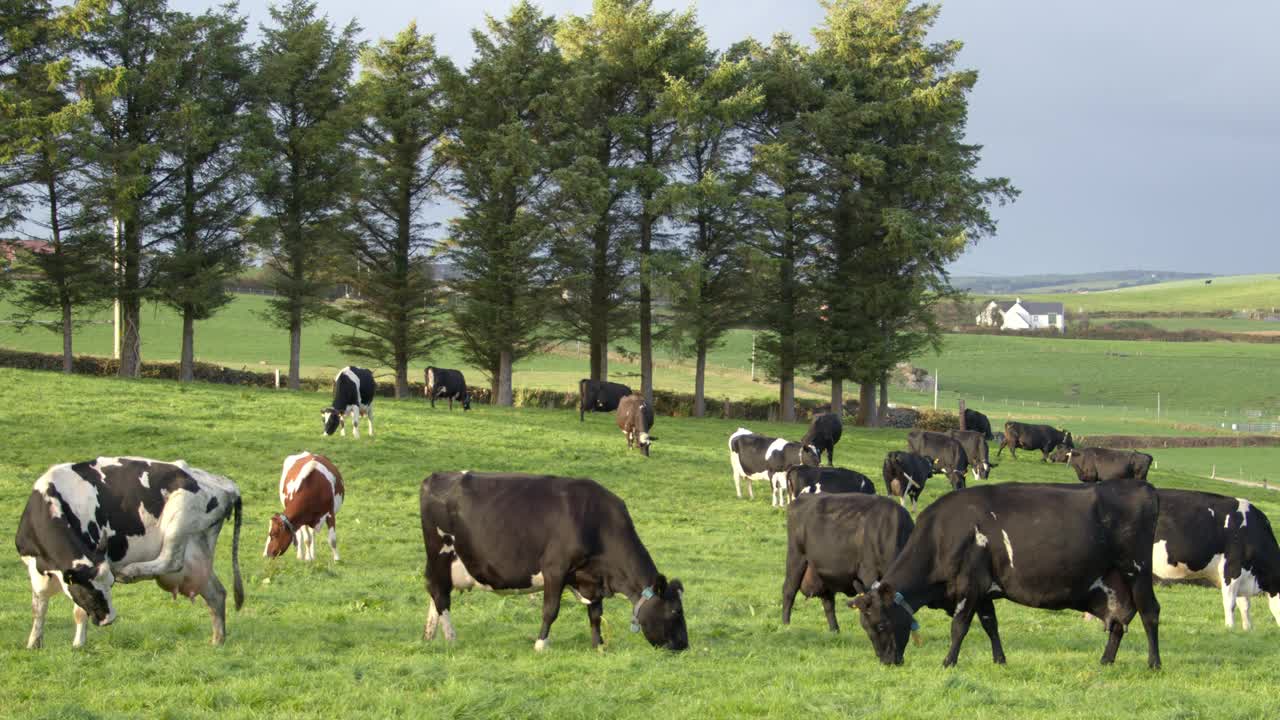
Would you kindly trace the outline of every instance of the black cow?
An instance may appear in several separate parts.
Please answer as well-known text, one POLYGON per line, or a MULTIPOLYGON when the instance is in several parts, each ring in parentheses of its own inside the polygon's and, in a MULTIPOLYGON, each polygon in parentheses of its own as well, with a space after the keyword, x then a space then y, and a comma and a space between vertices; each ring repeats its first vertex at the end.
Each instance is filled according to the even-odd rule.
POLYGON ((444 398, 449 400, 449 409, 452 410, 454 399, 459 400, 464 411, 469 411, 471 397, 463 373, 459 370, 431 367, 426 367, 425 374, 424 394, 429 399, 432 409, 437 398, 444 398))
POLYGON ((1249 614, 1249 597, 1256 594, 1269 594, 1270 611, 1280 625, 1280 549, 1267 516, 1247 500, 1203 492, 1158 489, 1160 510, 1152 556, 1154 576, 1164 582, 1186 582, 1211 585, 1220 589, 1226 627, 1233 628, 1233 611, 1238 603, 1244 630, 1253 629, 1249 614))
POLYGON ((882 467, 882 473, 886 488, 886 495, 898 498, 905 508, 905 497, 910 496, 913 512, 915 512, 917 501, 924 488, 926 480, 934 473, 934 461, 931 457, 900 451, 892 451, 887 454, 882 467))
POLYGON ((345 422, 348 415, 352 415, 353 437, 359 439, 359 420, 362 415, 368 418, 369 434, 372 438, 374 434, 371 408, 376 390, 376 385, 371 370, 350 366, 344 368, 335 376, 333 403, 323 410, 324 435, 329 436, 341 428, 340 434, 345 436, 345 422))
POLYGON ((73 646, 85 644, 89 619, 102 626, 111 624, 117 616, 111 599, 112 585, 153 578, 166 591, 192 599, 199 594, 208 605, 213 624, 212 643, 224 642, 226 591, 213 570, 216 543, 225 520, 234 515, 232 554, 235 609, 242 607, 244 596, 238 560, 241 513, 241 495, 232 481, 192 467, 182 461, 166 462, 131 457, 100 457, 96 460, 52 466, 35 483, 18 526, 14 544, 29 573, 32 589, 33 626, 26 646, 30 649, 42 647, 44 622, 50 596, 62 591, 73 600, 76 627, 73 646))
POLYGON ((649 457, 652 438, 648 435, 653 426, 655 418, 652 406, 644 400, 643 396, 634 393, 623 398, 619 404, 617 416, 617 425, 627 438, 628 448, 638 447, 645 457, 649 457))
POLYGON ((579 384, 580 414, 580 421, 583 421, 585 412, 614 412, 623 398, 632 394, 631 388, 626 385, 604 381, 598 381, 587 379, 582 379, 579 384))
POLYGON ((673 650, 686 650, 688 641, 682 605, 683 584, 660 574, 637 533, 623 501, 593 480, 534 475, 460 472, 437 472, 424 479, 420 491, 420 517, 426 553, 426 585, 430 600, 423 638, 431 641, 440 622, 447 642, 456 638, 449 614, 452 590, 482 589, 502 593, 543 593, 542 624, 534 650, 546 649, 550 627, 558 615, 562 594, 567 588, 586 606, 594 648, 602 645, 600 626, 604 598, 621 593, 633 603, 632 631, 641 631, 652 645, 673 650))
POLYGON ((917 430, 913 430, 908 433, 907 441, 910 451, 916 454, 932 458, 940 471, 948 478, 953 489, 965 488, 965 478, 969 465, 968 457, 962 444, 956 439, 945 433, 917 430))
POLYGON ((1135 479, 1145 482, 1153 459, 1151 455, 1131 450, 1115 450, 1103 448, 1069 448, 1060 445, 1049 457, 1054 463, 1065 463, 1071 466, 1081 482, 1097 482, 1124 479, 1135 479))
POLYGON ((744 428, 740 428, 729 437, 729 455, 737 497, 741 497, 740 482, 745 478, 748 483, 749 498, 754 498, 753 481, 757 479, 769 481, 772 489, 771 505, 777 507, 786 506, 786 472, 790 467, 803 466, 820 467, 820 457, 813 447, 772 437, 755 434, 744 428))
POLYGON ((1140 614, 1148 641, 1148 663, 1152 669, 1160 667, 1157 631, 1160 607, 1153 590, 1151 554, 1145 547, 1155 539, 1159 502, 1154 488, 1147 483, 1119 482, 1087 485, 1039 484, 1004 484, 980 486, 950 493, 934 502, 918 517, 915 530, 876 588, 851 600, 882 664, 900 664, 916 607, 941 609, 952 616, 951 645, 943 666, 953 666, 975 612, 991 640, 993 661, 1005 663, 993 600, 1001 598, 1039 609, 1087 611, 1101 618, 1110 635, 1101 663, 1111 664, 1127 626, 1135 614, 1140 614))
POLYGON ((788 508, 786 566, 782 597, 782 622, 789 625, 796 592, 801 591, 808 597, 818 596, 821 600, 830 631, 839 632, 834 601, 836 592, 852 596, 864 592, 882 577, 909 537, 914 525, 907 511, 886 498, 857 494, 822 494, 809 497, 801 497, 788 508))
POLYGON ((1074 445, 1070 432, 1059 430, 1047 425, 1027 424, 1010 421, 1005 424, 997 457, 1001 456, 1005 446, 1009 447, 1012 456, 1016 459, 1016 449, 1033 450, 1040 450, 1043 455, 1042 462, 1047 462, 1052 451, 1061 444, 1071 449, 1074 445))
POLYGON ((828 465, 833 467, 833 449, 842 437, 842 421, 836 413, 821 413, 813 418, 806 434, 801 440, 802 444, 813 446, 820 456, 823 451, 827 452, 828 465))
POLYGON ((966 408, 964 412, 964 423, 966 431, 973 431, 982 433, 985 439, 989 441, 994 439, 994 437, 988 417, 984 414, 978 411, 972 409, 966 408))
POLYGON ((792 501, 801 494, 840 493, 856 493, 875 494, 874 486, 870 479, 858 472, 844 468, 797 466, 786 470, 786 482, 789 495, 792 501))
POLYGON ((981 432, 968 430, 951 430, 947 434, 960 443, 964 450, 975 479, 988 479, 991 467, 989 460, 989 447, 986 439, 981 432))

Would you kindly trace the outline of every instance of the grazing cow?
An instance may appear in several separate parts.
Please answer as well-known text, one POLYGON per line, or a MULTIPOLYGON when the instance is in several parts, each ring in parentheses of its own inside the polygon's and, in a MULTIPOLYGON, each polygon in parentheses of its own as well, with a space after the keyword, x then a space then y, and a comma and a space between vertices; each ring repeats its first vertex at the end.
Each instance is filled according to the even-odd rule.
POLYGON ((882 467, 882 473, 887 495, 899 498, 901 504, 905 507, 905 498, 909 496, 911 501, 911 512, 915 512, 918 499, 924 488, 926 480, 934 474, 934 461, 931 457, 900 451, 892 451, 887 454, 882 467))
POLYGON ((461 401, 463 411, 469 411, 471 398, 463 373, 457 370, 432 367, 426 367, 425 374, 424 394, 429 399, 432 409, 437 398, 448 399, 451 412, 454 399, 461 401))
POLYGON ((833 449, 842 437, 842 422, 838 414, 832 413, 821 413, 813 418, 806 434, 801 440, 802 444, 813 446, 818 453, 826 452, 829 466, 833 466, 833 449))
POLYGON ((534 649, 540 651, 548 647, 550 627, 558 615, 562 594, 567 587, 587 608, 593 647, 602 649, 601 623, 603 599, 620 592, 633 603, 632 632, 641 631, 652 645, 678 651, 689 647, 682 605, 683 585, 660 574, 640 538, 622 500, 592 480, 516 474, 437 472, 424 479, 420 491, 420 516, 426 555, 426 585, 430 600, 423 639, 431 640, 439 623, 448 642, 456 638, 449 614, 452 590, 482 589, 502 593, 543 593, 542 624, 534 649))
POLYGON ((1110 635, 1101 663, 1112 664, 1127 625, 1139 613, 1148 639, 1148 664, 1159 669, 1158 624, 1160 606, 1153 590, 1151 554, 1145 547, 1155 538, 1159 501, 1154 488, 1146 483, 1120 482, 1091 485, 1035 484, 1005 484, 980 486, 951 493, 931 504, 917 519, 915 530, 876 588, 851 600, 882 664, 901 664, 915 608, 932 607, 952 615, 951 645, 943 666, 954 666, 975 612, 991 641, 993 662, 1005 663, 993 601, 1001 597, 1026 606, 1044 609, 1087 611, 1101 618, 1110 635))
POLYGON ((580 421, 584 421, 584 413, 588 411, 595 412, 614 412, 623 398, 632 394, 631 388, 624 384, 586 379, 582 379, 579 384, 580 416, 580 421))
POLYGON ((329 541, 335 562, 340 560, 337 546, 336 515, 343 503, 345 491, 340 472, 328 458, 305 451, 288 457, 284 461, 279 487, 279 497, 284 511, 272 516, 263 556, 273 558, 282 555, 296 540, 298 560, 315 561, 314 535, 322 523, 327 524, 329 541))
POLYGON ((213 561, 217 540, 225 520, 234 515, 232 550, 235 609, 242 607, 244 595, 238 560, 241 513, 241 494, 231 480, 191 467, 183 461, 166 462, 130 457, 100 457, 95 460, 51 466, 35 483, 17 529, 16 548, 29 573, 32 587, 33 626, 26 646, 30 649, 42 647, 44 621, 50 597, 61 590, 74 602, 75 631, 73 646, 84 646, 89 618, 102 627, 111 624, 117 615, 111 600, 112 584, 152 579, 174 596, 203 597, 212 617, 212 643, 221 644, 225 638, 226 591, 214 572, 213 561))
POLYGON ((368 417, 368 430, 371 438, 374 434, 372 415, 372 404, 376 390, 376 385, 371 370, 351 366, 343 368, 335 377, 333 402, 330 407, 325 408, 322 414, 324 422, 324 435, 328 436, 341 429, 340 434, 345 436, 345 422, 348 415, 352 416, 353 438, 359 438, 359 421, 361 416, 368 417))
POLYGON ((1238 604, 1244 630, 1253 629, 1249 614, 1249 597, 1256 594, 1269 594, 1270 611, 1280 625, 1280 550, 1267 516, 1247 500, 1203 492, 1158 489, 1160 510, 1152 556, 1154 575, 1163 582, 1188 582, 1220 588, 1226 627, 1234 628, 1233 611, 1238 604))
POLYGON ((945 433, 917 430, 912 430, 907 437, 909 450, 916 454, 932 458, 940 471, 944 473, 950 482, 953 489, 965 488, 965 478, 969 465, 968 456, 962 444, 956 439, 945 433))
POLYGON ((861 494, 822 494, 798 499, 787 511, 787 556, 782 598, 782 623, 789 624, 796 593, 800 590, 807 597, 820 597, 831 633, 839 631, 834 602, 836 592, 851 596, 865 592, 882 577, 907 541, 914 525, 907 511, 886 498, 861 494))
POLYGON ((989 441, 993 440, 994 438, 989 419, 985 414, 972 409, 966 408, 964 412, 964 423, 966 431, 975 431, 983 434, 984 438, 989 441))
POLYGON ((991 467, 989 460, 989 449, 987 441, 981 432, 967 430, 963 431, 957 430, 951 430, 947 434, 961 444, 967 457, 969 466, 973 473, 975 479, 988 479, 991 467))
POLYGON ((838 493, 856 493, 875 494, 874 486, 870 479, 858 472, 842 468, 798 466, 790 468, 786 471, 786 480, 789 497, 792 501, 801 494, 838 493))
POLYGON ((650 453, 651 438, 649 432, 652 428, 655 418, 652 406, 644 400, 643 395, 633 394, 623 398, 619 405, 617 415, 617 425, 627 438, 628 448, 638 447, 643 455, 648 457, 650 453))
POLYGON ((1058 446, 1050 456, 1051 462, 1068 464, 1076 473, 1080 482, 1097 482, 1124 479, 1134 479, 1147 482, 1147 475, 1153 460, 1152 455, 1130 450, 1116 450, 1101 448, 1069 448, 1065 446, 1058 446))
POLYGON ((729 439, 729 456, 737 497, 741 497, 740 482, 745 478, 748 483, 749 498, 754 498, 753 481, 758 479, 769 481, 772 489, 771 505, 777 507, 786 506, 786 472, 790 467, 803 466, 820 467, 820 457, 813 447, 772 437, 754 434, 744 428, 739 428, 729 439))
POLYGON ((1016 449, 1033 450, 1040 450, 1043 455, 1042 462, 1047 462, 1052 451, 1060 445, 1064 445, 1068 448, 1075 447, 1070 432, 1059 430, 1047 425, 1027 424, 1010 421, 1005 423, 1004 432, 997 454, 1000 458, 1005 447, 1009 447, 1012 456, 1016 459, 1016 449))

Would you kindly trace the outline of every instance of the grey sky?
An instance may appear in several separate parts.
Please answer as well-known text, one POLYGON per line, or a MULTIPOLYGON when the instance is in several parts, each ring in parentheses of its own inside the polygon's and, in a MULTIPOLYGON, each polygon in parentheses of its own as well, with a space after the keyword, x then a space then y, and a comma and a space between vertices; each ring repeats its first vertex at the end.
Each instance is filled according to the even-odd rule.
MULTIPOLYGON (((1280 234, 1277 230, 1280 153, 1280 46, 1273 37, 1280 20, 1280 4, 1271 0, 1200 2, 1153 0, 1046 2, 1035 0, 953 0, 944 3, 935 37, 963 39, 962 65, 980 70, 980 81, 971 101, 969 139, 985 145, 983 173, 1009 176, 1024 193, 1016 204, 997 210, 1000 232, 969 251, 952 269, 959 274, 1010 274, 1053 271, 1079 272, 1135 268, 1226 273, 1274 271, 1280 267, 1280 234)), ((470 31, 489 13, 501 15, 511 6, 507 0, 425 1, 410 3, 319 0, 320 9, 339 25, 355 17, 369 38, 392 35, 416 17, 421 30, 435 34, 440 50, 464 65, 472 50, 470 31)), ((805 41, 823 15, 817 0, 654 0, 657 8, 682 9, 693 5, 714 46, 722 48, 745 36, 764 38, 783 30, 805 41)), ((542 0, 541 7, 556 15, 588 13, 591 0, 542 0)), ((254 26, 266 20, 267 0, 241 0, 254 26)), ((200 0, 173 0, 176 7, 193 11, 211 4, 200 0)))

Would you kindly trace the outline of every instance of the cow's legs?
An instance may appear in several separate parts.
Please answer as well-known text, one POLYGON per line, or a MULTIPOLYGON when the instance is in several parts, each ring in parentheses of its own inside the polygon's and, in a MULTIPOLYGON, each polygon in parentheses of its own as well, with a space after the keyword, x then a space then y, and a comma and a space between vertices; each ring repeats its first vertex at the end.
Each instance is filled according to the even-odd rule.
MULTIPOLYGON (((365 412, 368 424, 368 431, 370 438, 374 438, 374 428, 372 416, 372 409, 371 404, 365 412)), ((358 423, 358 416, 357 421, 358 423)))
POLYGON ((300 561, 305 560, 305 536, 306 528, 302 527, 297 529, 294 534, 293 541, 296 551, 296 559, 300 561))
MULTIPOLYGON (((451 643, 456 640, 456 633, 452 625, 449 612, 451 588, 444 588, 435 586, 428 575, 427 587, 429 598, 429 606, 424 627, 423 639, 428 642, 434 638, 438 623, 442 626, 445 641, 451 643)), ((449 572, 446 566, 445 572, 449 572)))
MULTIPOLYGON (((1225 623, 1228 629, 1234 629, 1234 614, 1238 602, 1247 602, 1244 598, 1238 596, 1238 585, 1236 581, 1224 583, 1221 589, 1225 623)), ((1247 614, 1242 613, 1243 617, 1244 626, 1246 630, 1250 629, 1247 614)))
POLYGON ((984 630, 990 638, 992 650, 993 662, 997 664, 1005 664, 1006 661, 998 631, 998 624, 993 601, 988 597, 977 604, 977 615, 984 630))
POLYGON ((1103 617, 1103 623, 1108 625, 1109 637, 1101 660, 1101 664, 1108 665, 1113 663, 1121 641, 1125 631, 1125 625, 1116 619, 1103 617))
POLYGON ((549 634, 550 628, 558 616, 563 590, 563 574, 558 572, 547 573, 544 569, 543 574, 545 581, 543 592, 542 622, 540 632, 534 646, 535 651, 541 652, 549 647, 549 634))
POLYGON ((352 437, 357 440, 360 436, 359 431, 361 413, 358 408, 353 412, 348 411, 348 415, 351 417, 352 423, 352 437))
POLYGON ((1137 575, 1131 579, 1133 600, 1140 616, 1148 641, 1148 663, 1150 669, 1158 669, 1162 666, 1159 653, 1158 632, 1160 606, 1155 594, 1151 575, 1137 575))
POLYGON ((328 529, 328 537, 333 556, 333 560, 336 562, 340 561, 338 549, 336 527, 336 519, 331 512, 326 518, 328 529))
POLYGON ((210 568, 209 578, 199 593, 208 606, 212 623, 212 630, 211 645, 222 645, 225 640, 226 631, 225 626, 226 592, 224 587, 210 568))
POLYGON ((1246 595, 1239 595, 1237 598, 1237 607, 1241 618, 1242 628, 1246 631, 1253 630, 1250 615, 1250 610, 1251 604, 1250 597, 1246 595))
POLYGON ((950 649, 943 662, 943 667, 953 667, 957 661, 962 642, 970 627, 976 609, 977 603, 966 597, 960 601, 953 616, 951 630, 951 644, 950 649))
POLYGON ((1269 607, 1278 625, 1280 625, 1280 593, 1270 595, 1269 600, 1269 607))
POLYGON ((598 599, 587 605, 587 613, 591 629, 592 643, 592 647, 603 653, 604 643, 601 632, 601 621, 603 613, 603 604, 602 600, 598 599))
POLYGON ((162 532, 161 549, 159 555, 152 560, 119 567, 115 572, 117 581, 131 582, 179 572, 183 568, 187 546, 196 528, 185 527, 184 523, 199 517, 203 514, 204 509, 196 494, 179 490, 171 495, 163 510, 160 525, 162 532))
POLYGON ((73 615, 75 622, 75 631, 73 639, 73 647, 77 648, 85 646, 87 638, 87 629, 89 621, 88 613, 77 605, 73 605, 73 615))
POLYGON ((829 631, 835 633, 839 633, 839 626, 835 610, 834 593, 829 591, 819 596, 822 603, 828 624, 829 631))
POLYGON ((799 555, 798 551, 789 548, 787 558, 782 591, 782 622, 785 626, 790 623, 795 597, 800 588, 807 565, 806 561, 799 555))
POLYGON ((32 612, 33 622, 26 649, 39 649, 43 647, 43 630, 49 602, 48 596, 33 589, 32 594, 32 612))

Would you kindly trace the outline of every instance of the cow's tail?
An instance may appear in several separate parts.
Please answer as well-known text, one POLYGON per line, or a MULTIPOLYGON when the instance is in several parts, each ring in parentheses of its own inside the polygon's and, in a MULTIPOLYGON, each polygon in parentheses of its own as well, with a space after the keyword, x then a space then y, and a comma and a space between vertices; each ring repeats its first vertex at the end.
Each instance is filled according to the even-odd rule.
POLYGON ((242 500, 238 495, 233 504, 234 520, 232 546, 233 580, 233 588, 235 608, 238 612, 244 604, 244 591, 238 555, 242 518, 242 500))

